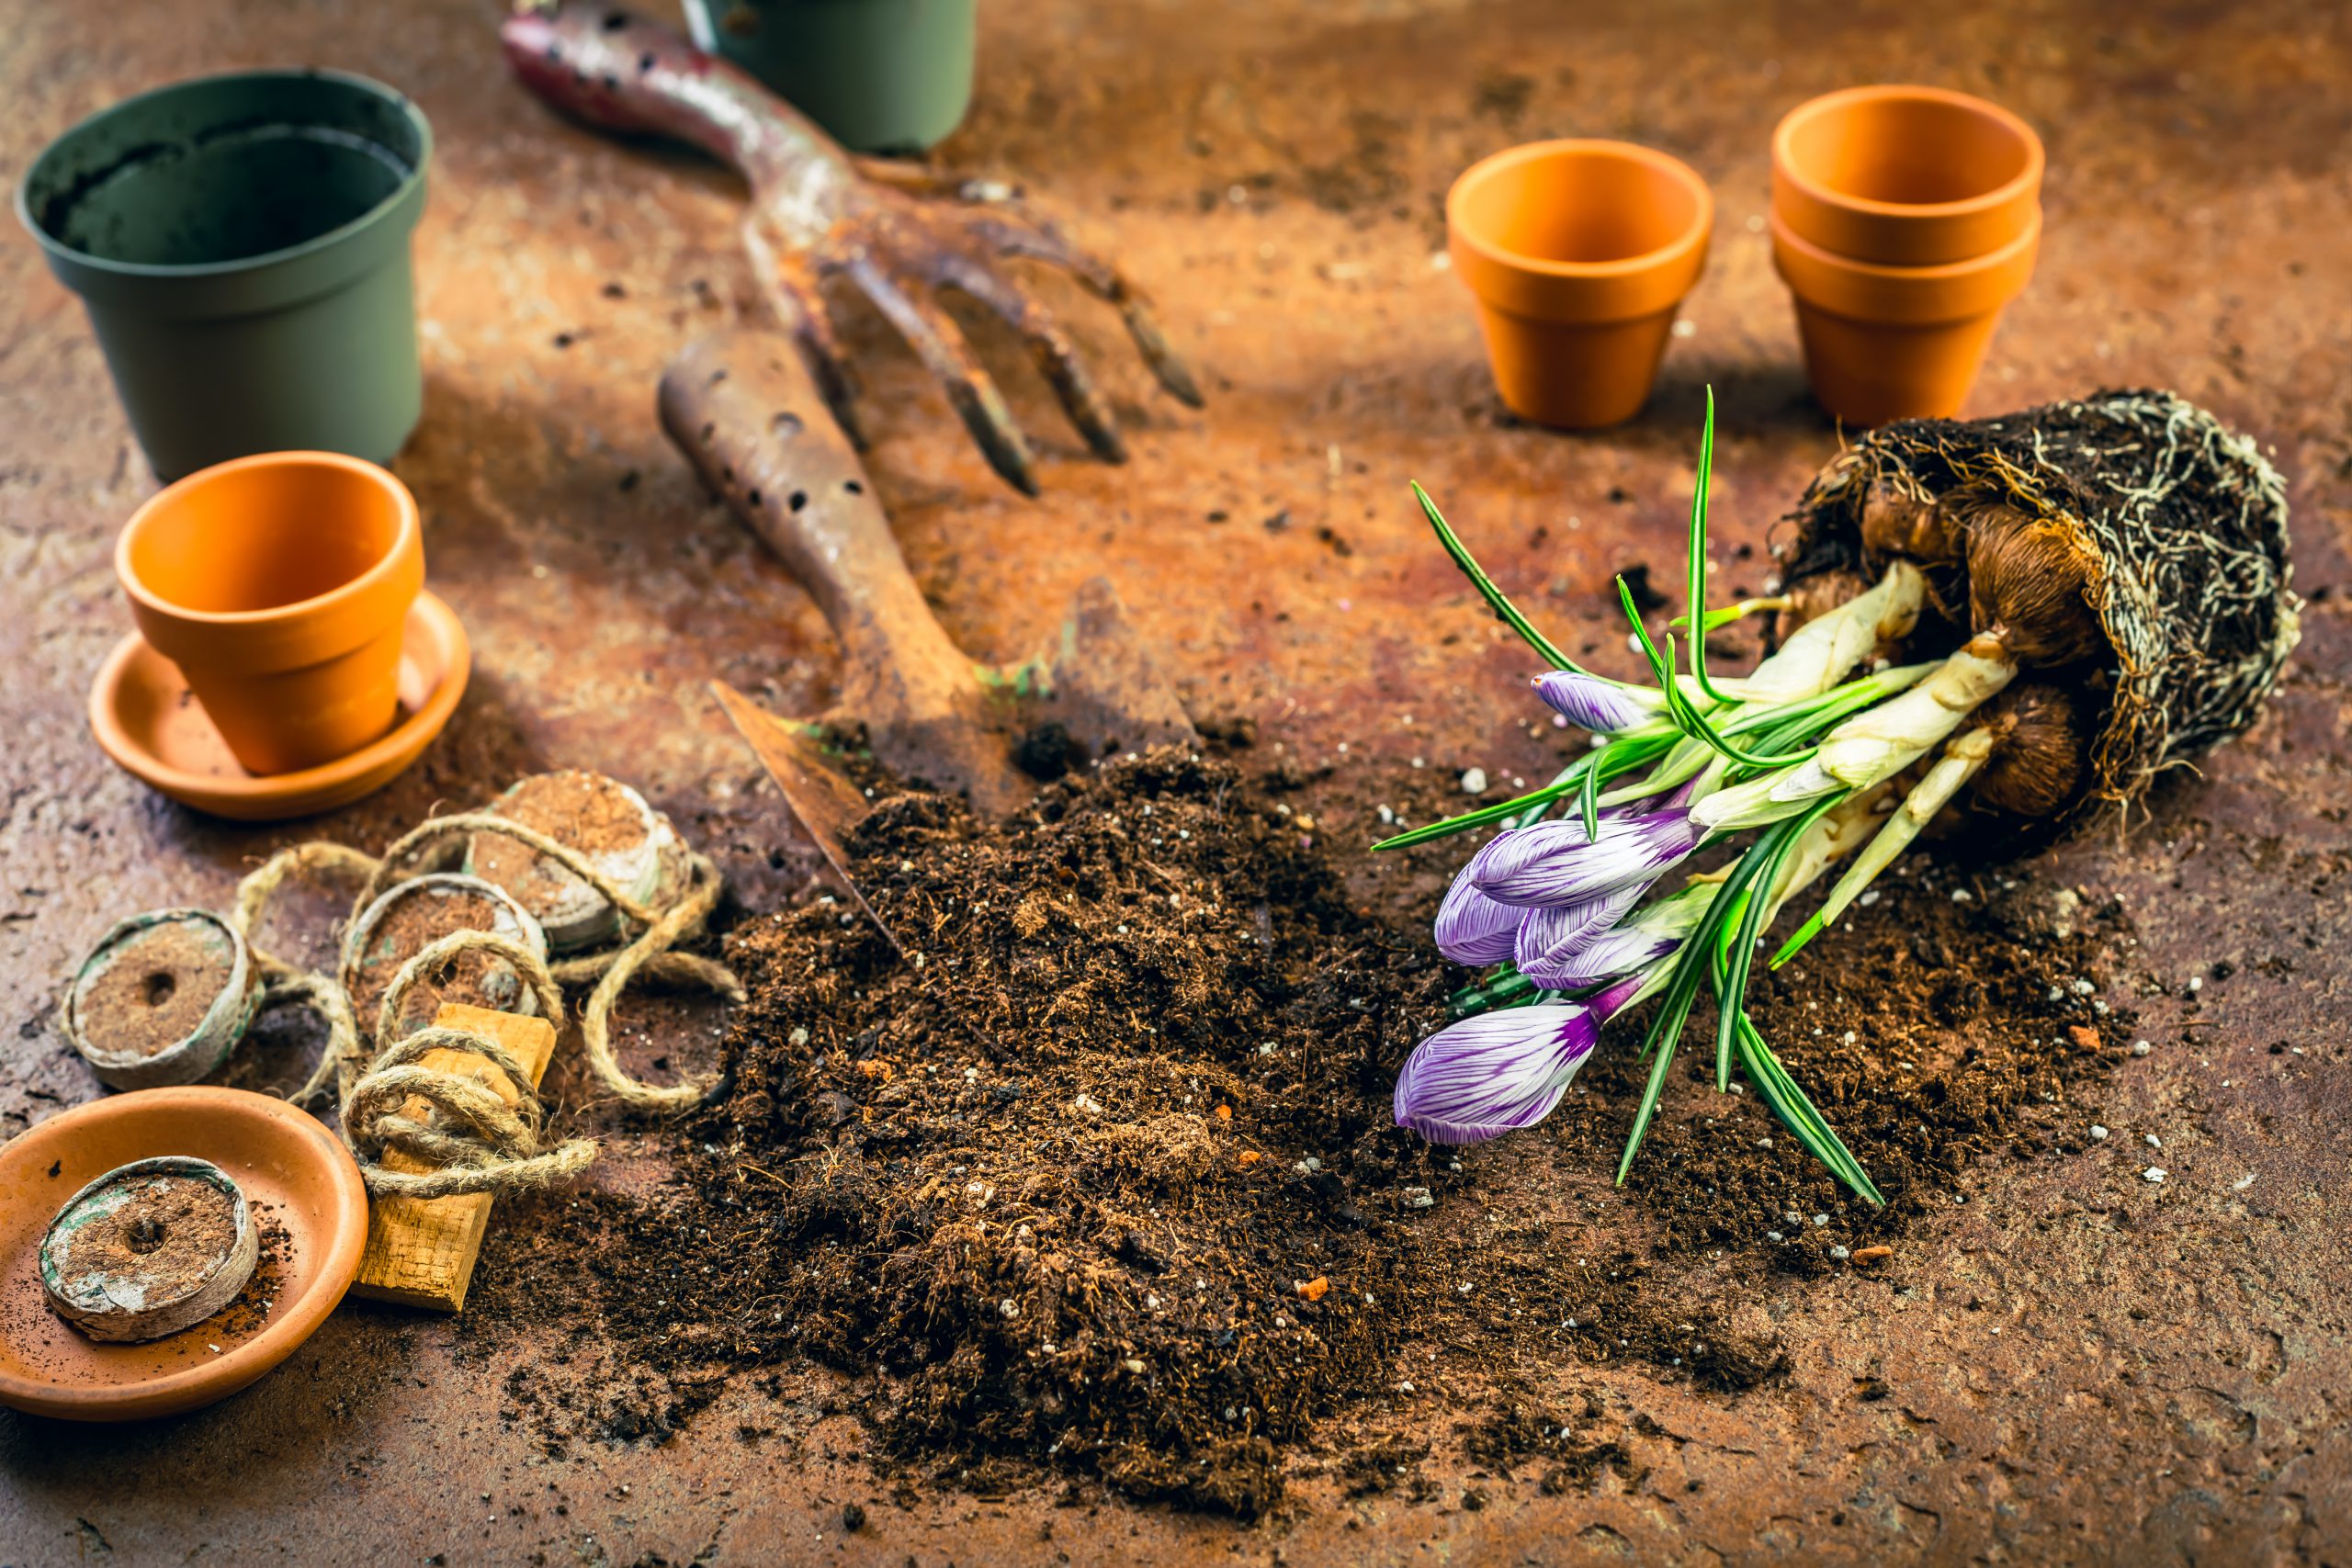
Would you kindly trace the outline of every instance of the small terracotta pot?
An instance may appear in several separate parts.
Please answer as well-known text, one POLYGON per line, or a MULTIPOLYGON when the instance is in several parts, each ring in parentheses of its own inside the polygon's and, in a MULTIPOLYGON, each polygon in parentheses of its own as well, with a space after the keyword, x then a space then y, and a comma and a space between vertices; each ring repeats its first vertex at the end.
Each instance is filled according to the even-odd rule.
POLYGON ((1960 93, 1925 86, 1875 85, 1834 92, 1802 104, 1781 120, 1772 141, 1772 205, 1791 233, 1822 250, 1857 261, 1895 266, 1930 266, 1968 261, 2011 245, 2037 222, 2045 152, 2038 136, 2022 119, 1996 105, 1960 93))
POLYGON ((1772 220, 1775 266, 1792 292, 1810 384, 1822 405, 1849 425, 1871 426, 1903 418, 1948 416, 1958 412, 1981 367, 1999 315, 2030 280, 2038 252, 2041 223, 2038 212, 2022 235, 2002 249, 1970 261, 1932 267, 1892 267, 1857 262, 1820 250, 1794 235, 1776 213, 1772 220))
POLYGON ((1511 412, 1536 423, 1592 429, 1622 423, 1638 412, 1648 394, 1679 305, 1703 268, 1713 220, 1712 196, 1693 170, 1674 158, 1631 143, 1566 139, 1512 148, 1476 163, 1455 181, 1447 198, 1450 255, 1476 300, 1498 389, 1511 412))
POLYGON ((282 774, 332 761, 379 739, 393 723, 403 624, 424 577, 419 514, 411 492, 391 474, 364 460, 331 453, 294 451, 241 458, 191 474, 153 496, 133 517, 119 539, 115 563, 142 637, 178 667, 239 763, 255 774, 282 774))

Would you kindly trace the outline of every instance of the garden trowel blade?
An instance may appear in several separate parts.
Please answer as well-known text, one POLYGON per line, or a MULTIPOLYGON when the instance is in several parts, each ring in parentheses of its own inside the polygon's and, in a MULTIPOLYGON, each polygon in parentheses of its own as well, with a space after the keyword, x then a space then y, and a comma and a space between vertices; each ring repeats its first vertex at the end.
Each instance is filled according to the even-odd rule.
POLYGON ((843 840, 846 830, 871 807, 860 790, 836 769, 803 726, 774 717, 726 682, 714 681, 710 690, 784 795, 790 809, 854 898, 894 948, 899 945, 894 934, 868 902, 850 873, 843 840))

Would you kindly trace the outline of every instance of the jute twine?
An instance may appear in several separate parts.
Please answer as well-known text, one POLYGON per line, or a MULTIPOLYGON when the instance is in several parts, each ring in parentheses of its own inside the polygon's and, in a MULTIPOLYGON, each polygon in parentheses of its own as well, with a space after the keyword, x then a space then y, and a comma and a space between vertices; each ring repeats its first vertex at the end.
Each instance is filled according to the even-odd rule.
POLYGON ((560 1032, 567 1016, 561 987, 591 985, 579 1032, 589 1068, 609 1094, 635 1109, 676 1111, 700 1103, 716 1085, 714 1080, 689 1080, 665 1087, 645 1084, 624 1070, 611 1045, 610 1015, 632 978, 702 986, 739 1004, 744 992, 732 972, 713 960, 673 950, 701 933, 722 888, 720 875, 710 859, 686 848, 687 886, 667 908, 654 908, 632 898, 580 852, 529 827, 488 812, 432 819, 395 842, 380 859, 336 843, 316 840, 282 851, 242 881, 231 919, 267 982, 265 1002, 306 1005, 323 1020, 329 1035, 320 1061, 293 1100, 304 1104, 334 1084, 345 1135, 372 1193, 424 1198, 541 1186, 575 1174, 594 1159, 598 1145, 584 1138, 542 1146, 546 1111, 526 1069, 496 1039, 470 1031, 429 1026, 394 1038, 403 1007, 416 985, 466 952, 487 953, 511 964, 560 1032), (479 831, 512 838, 589 884, 639 931, 620 946, 549 964, 526 944, 493 932, 465 930, 435 940, 407 959, 393 976, 370 1029, 363 1036, 345 987, 333 976, 305 970, 266 951, 254 937, 272 895, 294 877, 336 875, 360 880, 353 919, 388 889, 421 873, 440 851, 479 831), (424 1057, 439 1048, 474 1053, 496 1066, 518 1093, 513 1104, 476 1078, 424 1065, 424 1057), (391 1170, 380 1161, 392 1149, 440 1168, 424 1174, 391 1170), (413 1100, 431 1107, 429 1123, 408 1112, 413 1100))

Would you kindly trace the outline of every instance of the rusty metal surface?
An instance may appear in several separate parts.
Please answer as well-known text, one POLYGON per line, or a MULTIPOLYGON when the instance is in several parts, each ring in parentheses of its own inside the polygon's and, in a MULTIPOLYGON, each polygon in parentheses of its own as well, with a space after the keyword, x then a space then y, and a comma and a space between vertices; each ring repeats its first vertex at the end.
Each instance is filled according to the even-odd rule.
MULTIPOLYGON (((985 6, 980 105, 947 156, 1014 173, 1149 286, 1211 396, 1199 414, 1159 397, 1091 303, 1046 285, 1102 369, 1131 436, 1128 467, 1098 464, 1067 433, 1014 343, 974 328, 1040 449, 1044 498, 1026 502, 992 478, 922 371, 873 320, 851 325, 871 392, 869 467, 942 620, 976 657, 1018 656, 1091 572, 1108 573, 1200 713, 1253 713, 1268 743, 1376 781, 1408 765, 1533 772, 1555 743, 1524 731, 1516 654, 1469 606, 1408 504, 1406 479, 1425 481, 1504 581, 1606 644, 1608 574, 1676 555, 1700 386, 1723 400, 1716 511, 1731 582, 1762 575, 1766 526, 1836 441, 1804 399, 1793 328, 1761 233, 1771 120, 1803 96, 1858 80, 1932 80, 1997 96, 2048 136, 2048 239, 2039 276, 2003 327, 1975 412, 2117 383, 2168 383, 2262 437, 2290 479, 2307 638, 2264 727, 2172 788, 2131 842, 2070 845, 2034 873, 2125 898, 2156 975, 2226 974, 2144 1010, 2156 1053, 2119 1075, 2109 1112, 2126 1135, 2093 1155, 1977 1172, 1969 1204, 1911 1234, 1894 1288, 1791 1283, 1760 1301, 1793 1355, 1785 1386, 1735 1401, 1626 1370, 1589 1378, 1648 1471, 1638 1485, 1556 1497, 1496 1483, 1483 1509, 1340 1495, 1313 1480, 1265 1524, 934 1494, 842 1537, 841 1503, 871 1494, 851 1424, 738 1392, 662 1449, 582 1445, 559 1461, 498 1419, 497 1376, 447 1324, 355 1304, 265 1383, 215 1410, 156 1427, 96 1432, 0 1416, 0 1561, 901 1562, 1445 1561, 2343 1562, 2352 1551, 2352 1247, 2346 1240, 2352 1004, 2346 536, 2352 515, 2352 41, 2335 7, 1759 6, 1415 3, 998 3, 985 6), (1563 438, 1501 418, 1442 250, 1438 203, 1454 171, 1510 141, 1565 132, 1629 136, 1686 157, 1718 192, 1718 234, 1649 414, 1620 433, 1563 438), (2169 1182, 2144 1183, 2131 1143, 2161 1131, 2169 1182), (780 1437, 747 1445, 733 1415, 753 1403, 780 1437)), ((51 1024, 67 964, 115 917, 143 906, 224 900, 238 872, 278 844, 323 831, 373 847, 436 804, 474 801, 523 770, 583 764, 630 777, 715 852, 754 908, 802 887, 814 859, 704 688, 721 677, 787 714, 825 709, 837 674, 822 618, 695 482, 659 433, 652 397, 664 359, 694 334, 760 312, 720 170, 567 128, 503 77, 491 0, 381 6, 193 0, 127 24, 116 8, 16 6, 0 52, 9 176, 74 119, 130 91, 220 66, 314 62, 364 71, 406 87, 434 118, 440 161, 417 247, 428 393, 424 425, 397 466, 424 505, 431 580, 473 633, 476 682, 451 732, 385 795, 320 822, 254 831, 165 806, 105 763, 83 728, 83 691, 127 617, 109 569, 111 534, 151 488, 80 312, 20 237, 0 245, 0 655, 14 676, 0 694, 0 1134, 96 1092, 51 1024)))

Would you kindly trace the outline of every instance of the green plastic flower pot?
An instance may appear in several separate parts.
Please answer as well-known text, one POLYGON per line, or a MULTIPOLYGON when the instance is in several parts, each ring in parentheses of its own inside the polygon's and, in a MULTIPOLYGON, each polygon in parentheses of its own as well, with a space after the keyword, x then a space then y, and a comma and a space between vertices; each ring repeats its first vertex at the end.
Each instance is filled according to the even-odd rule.
POLYGON ((423 403, 409 243, 424 202, 431 131, 423 115, 399 92, 362 77, 322 70, 243 72, 182 82, 128 100, 78 124, 40 155, 17 189, 17 209, 59 279, 82 298, 133 430, 157 474, 166 481, 229 458, 274 450, 329 450, 384 463, 414 429, 423 403))
POLYGON ((956 130, 968 110, 973 88, 978 0, 684 0, 687 19, 696 45, 742 66, 846 147, 869 153, 928 150, 956 130))

